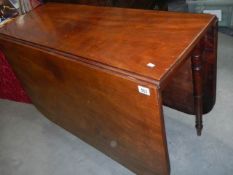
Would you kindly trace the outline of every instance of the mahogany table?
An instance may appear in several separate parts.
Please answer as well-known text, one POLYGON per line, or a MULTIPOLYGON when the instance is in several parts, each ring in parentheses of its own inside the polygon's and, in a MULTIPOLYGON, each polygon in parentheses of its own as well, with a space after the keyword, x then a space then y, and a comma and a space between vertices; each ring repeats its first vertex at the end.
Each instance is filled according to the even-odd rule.
POLYGON ((98 149, 139 175, 168 175, 170 170, 162 104, 196 116, 196 124, 197 134, 201 135, 202 125, 202 115, 210 111, 214 107, 216 90, 217 20, 215 16, 200 14, 189 14, 144 10, 140 10, 67 4, 49 3, 23 16, 19 17, 13 22, 0 29, 0 47, 5 54, 9 62, 33 103, 46 117, 98 149))

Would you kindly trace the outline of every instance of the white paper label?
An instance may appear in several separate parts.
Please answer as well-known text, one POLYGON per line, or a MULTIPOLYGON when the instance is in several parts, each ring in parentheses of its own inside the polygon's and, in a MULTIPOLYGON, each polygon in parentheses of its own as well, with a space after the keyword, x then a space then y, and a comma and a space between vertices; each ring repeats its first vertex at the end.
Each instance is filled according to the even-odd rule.
POLYGON ((154 68, 155 66, 156 65, 152 63, 148 63, 147 66, 147 67, 154 68))
POLYGON ((146 87, 140 86, 138 86, 138 91, 143 94, 146 95, 150 96, 150 89, 146 87))
POLYGON ((204 10, 203 13, 208 14, 216 15, 219 21, 222 21, 222 10, 204 10))

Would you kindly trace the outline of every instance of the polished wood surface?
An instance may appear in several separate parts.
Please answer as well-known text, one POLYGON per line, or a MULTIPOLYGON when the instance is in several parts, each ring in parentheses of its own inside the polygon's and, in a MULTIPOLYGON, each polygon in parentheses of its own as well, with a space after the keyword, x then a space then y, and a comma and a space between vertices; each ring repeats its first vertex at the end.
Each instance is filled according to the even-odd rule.
POLYGON ((49 3, 46 6, 37 8, 34 12, 17 19, 0 30, 1 35, 5 35, 48 48, 64 53, 81 57, 93 62, 99 63, 109 69, 125 74, 135 76, 142 80, 146 80, 152 82, 162 85, 164 79, 178 67, 180 62, 184 61, 186 57, 203 35, 207 28, 212 24, 214 17, 210 15, 177 13, 115 8, 99 7, 63 4, 49 3), (148 62, 157 65, 153 68, 147 67, 148 62))
MULTIPOLYGON (((170 107, 183 112, 190 114, 195 114, 195 110, 193 94, 193 86, 192 79, 193 81, 191 66, 192 66, 191 59, 192 58, 188 58, 182 65, 169 81, 168 85, 166 87, 163 91, 163 104, 170 107)), ((203 68, 204 73, 203 78, 203 107, 202 105, 203 111, 203 115, 211 111, 215 104, 216 98, 216 88, 217 66, 217 43, 218 37, 217 33, 218 27, 217 20, 215 20, 212 27, 209 28, 203 39, 204 39, 203 68)))
MULTIPOLYGON (((49 3, 17 19, 0 30, 0 47, 6 55, 8 60, 36 107, 48 118, 106 154, 139 175, 170 175, 170 169, 162 107, 163 103, 178 109, 189 110, 195 114, 198 122, 198 130, 202 122, 202 110, 205 103, 204 97, 215 95, 216 85, 216 17, 209 15, 186 14, 169 12, 162 12, 115 8, 49 3), (186 105, 180 97, 176 102, 173 96, 169 97, 168 93, 175 94, 176 88, 178 93, 185 89, 184 93, 190 100, 186 105), (198 69, 200 58, 204 60, 200 65, 203 69, 200 77, 198 69), (197 60, 193 59, 198 51, 203 50, 197 60), (139 91, 139 86, 143 86, 144 90, 139 91), (186 81, 181 81, 183 76, 186 81), (208 88, 212 92, 206 92, 208 88)), ((216 97, 212 97, 211 100, 207 100, 212 108, 216 97)))
POLYGON ((154 175, 154 174, 163 175, 169 174, 169 164, 162 113, 160 91, 153 85, 137 81, 124 76, 103 70, 76 60, 70 60, 65 57, 42 50, 5 40, 4 45, 0 39, 0 44, 8 59, 22 83, 25 89, 31 98, 33 103, 41 112, 51 120, 108 155, 133 171, 137 174, 154 175), (138 85, 149 87, 152 95, 148 96, 138 93, 138 85))

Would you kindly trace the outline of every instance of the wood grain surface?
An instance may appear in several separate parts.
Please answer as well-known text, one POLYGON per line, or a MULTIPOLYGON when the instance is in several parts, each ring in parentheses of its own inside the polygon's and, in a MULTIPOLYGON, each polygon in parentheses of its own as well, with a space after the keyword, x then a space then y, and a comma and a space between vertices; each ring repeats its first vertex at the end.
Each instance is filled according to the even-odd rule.
MULTIPOLYGON (((163 90, 163 104, 177 110, 190 114, 195 114, 194 104, 192 76, 192 72, 191 68, 192 64, 189 56, 186 61, 181 65, 168 81, 168 83, 163 90)), ((217 18, 211 27, 210 27, 204 37, 204 42, 203 69, 203 93, 202 91, 203 97, 203 115, 211 111, 215 104, 216 98, 216 89, 217 67, 217 47, 218 35, 217 33, 218 29, 217 18)))
POLYGON ((38 49, 9 41, 0 39, 0 46, 6 55, 17 76, 18 76, 31 99, 34 105, 48 118, 93 146, 128 168, 137 174, 150 175, 168 175, 170 171, 162 109, 161 96, 160 92, 155 85, 137 81, 134 79, 109 72, 87 64, 38 49), (138 85, 146 87, 150 89, 150 96, 145 95, 138 92, 138 85))
POLYGON ((17 18, 15 22, 11 23, 0 29, 0 33, 41 46, 84 58, 99 63, 117 71, 121 71, 126 74, 132 74, 137 75, 142 79, 149 79, 148 81, 156 81, 161 84, 166 77, 184 60, 194 47, 214 20, 214 16, 199 14, 190 14, 167 12, 144 10, 127 9, 103 7, 97 7, 81 5, 48 3, 47 5, 38 8, 32 12, 24 16, 17 18), (148 62, 157 65, 153 68, 147 67, 148 62))

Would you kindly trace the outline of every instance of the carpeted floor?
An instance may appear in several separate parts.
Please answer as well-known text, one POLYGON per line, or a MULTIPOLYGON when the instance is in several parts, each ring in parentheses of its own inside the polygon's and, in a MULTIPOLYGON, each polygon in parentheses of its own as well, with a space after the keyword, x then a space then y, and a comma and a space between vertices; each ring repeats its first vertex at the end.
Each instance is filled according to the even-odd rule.
MULTIPOLYGON (((31 105, 13 102, 5 100, 0 100, 0 175, 133 175, 133 173, 82 141, 46 119, 31 105)), ((233 106, 233 38, 223 34, 219 34, 219 53, 218 76, 217 103, 212 112, 207 115, 204 120, 204 128, 202 137, 197 137, 194 127, 194 117, 176 111, 165 107, 165 120, 167 135, 171 164, 171 175, 232 175, 233 167, 233 106)))

